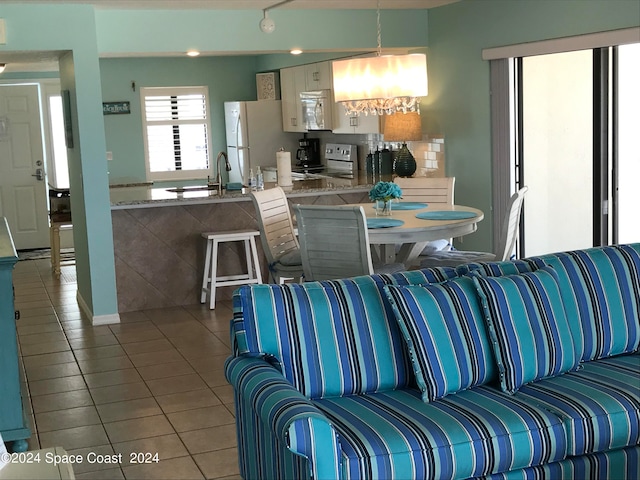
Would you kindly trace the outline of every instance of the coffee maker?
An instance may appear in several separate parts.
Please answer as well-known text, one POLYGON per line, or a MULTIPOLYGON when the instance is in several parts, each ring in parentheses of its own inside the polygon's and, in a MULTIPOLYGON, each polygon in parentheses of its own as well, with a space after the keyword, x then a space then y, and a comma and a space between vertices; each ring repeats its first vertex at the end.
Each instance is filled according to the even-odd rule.
POLYGON ((321 166, 320 143, 319 138, 307 138, 306 133, 303 138, 299 140, 299 147, 296 153, 296 166, 304 168, 312 168, 321 166))

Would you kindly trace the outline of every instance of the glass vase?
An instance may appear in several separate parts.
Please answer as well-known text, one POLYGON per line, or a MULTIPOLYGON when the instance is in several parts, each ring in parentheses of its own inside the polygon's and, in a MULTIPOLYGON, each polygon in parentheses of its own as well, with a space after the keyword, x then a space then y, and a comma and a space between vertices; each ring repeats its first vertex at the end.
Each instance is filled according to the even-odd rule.
POLYGON ((387 200, 381 199, 376 201, 376 206, 375 204, 376 211, 377 216, 391 216, 392 212, 392 199, 387 200))

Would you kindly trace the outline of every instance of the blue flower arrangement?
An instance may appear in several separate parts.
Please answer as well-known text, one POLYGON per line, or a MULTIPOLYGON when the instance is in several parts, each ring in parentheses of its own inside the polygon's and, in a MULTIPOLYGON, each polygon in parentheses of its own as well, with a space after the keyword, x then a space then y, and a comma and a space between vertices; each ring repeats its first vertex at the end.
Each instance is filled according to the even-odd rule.
POLYGON ((396 183, 392 182, 387 182, 381 181, 376 183, 369 193, 369 198, 374 201, 381 200, 387 202, 392 199, 401 198, 402 194, 402 190, 396 183))

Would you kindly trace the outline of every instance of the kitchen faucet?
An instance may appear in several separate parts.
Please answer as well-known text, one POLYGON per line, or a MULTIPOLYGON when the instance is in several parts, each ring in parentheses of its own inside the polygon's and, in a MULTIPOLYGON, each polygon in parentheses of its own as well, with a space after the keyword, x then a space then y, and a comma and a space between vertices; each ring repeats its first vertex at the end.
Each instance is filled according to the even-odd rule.
POLYGON ((221 173, 220 162, 221 157, 224 157, 225 163, 225 168, 227 172, 232 171, 226 152, 222 151, 218 154, 216 161, 217 170, 217 174, 218 194, 222 195, 223 184, 221 183, 223 182, 221 173))

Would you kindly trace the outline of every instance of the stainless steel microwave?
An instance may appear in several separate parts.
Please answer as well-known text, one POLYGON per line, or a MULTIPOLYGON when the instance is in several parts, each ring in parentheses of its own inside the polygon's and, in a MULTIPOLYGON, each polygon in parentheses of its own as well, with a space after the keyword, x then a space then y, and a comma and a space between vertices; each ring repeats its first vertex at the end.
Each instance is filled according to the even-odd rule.
POLYGON ((304 125, 307 130, 332 130, 333 126, 333 121, 331 90, 322 90, 303 92, 299 93, 302 106, 302 114, 304 125))

